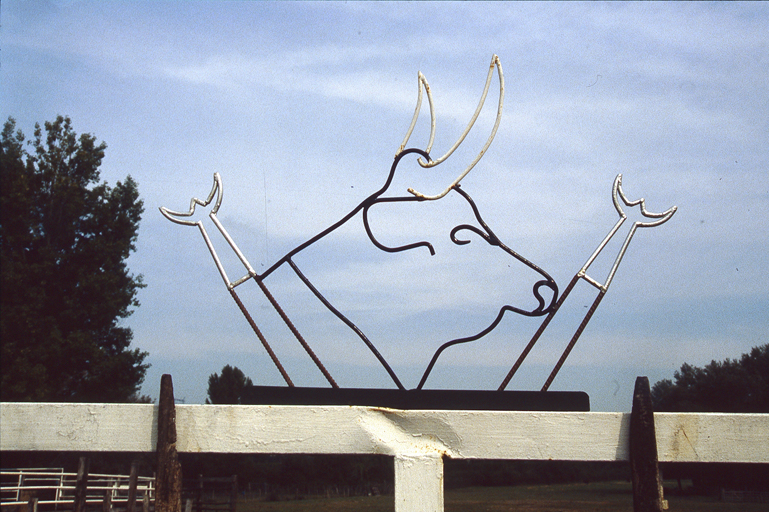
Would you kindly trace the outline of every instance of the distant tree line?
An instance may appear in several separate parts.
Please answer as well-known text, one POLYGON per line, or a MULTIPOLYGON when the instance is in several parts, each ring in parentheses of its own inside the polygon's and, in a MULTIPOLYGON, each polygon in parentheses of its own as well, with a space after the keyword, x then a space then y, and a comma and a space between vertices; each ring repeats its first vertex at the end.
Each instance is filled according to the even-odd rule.
POLYGON ((749 353, 744 354, 738 359, 727 359, 722 362, 714 361, 701 368, 684 363, 674 375, 674 380, 665 379, 658 382, 652 387, 652 398, 655 412, 713 412, 736 413, 769 413, 769 344, 754 347, 749 353))

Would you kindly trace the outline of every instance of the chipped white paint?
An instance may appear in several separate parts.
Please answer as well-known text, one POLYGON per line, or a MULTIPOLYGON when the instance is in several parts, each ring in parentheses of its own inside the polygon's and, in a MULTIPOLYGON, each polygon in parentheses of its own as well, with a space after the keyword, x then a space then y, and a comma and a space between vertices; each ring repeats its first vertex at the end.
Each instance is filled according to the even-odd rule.
POLYGON ((38 451, 42 450, 61 451, 106 451, 109 445, 114 446, 116 451, 154 451, 156 443, 157 419, 157 407, 150 404, 109 404, 1 403, 0 408, 0 450, 38 451))
MULTIPOLYGON (((181 452, 375 454, 419 456, 437 454, 455 458, 549 460, 628 460, 627 441, 630 415, 626 413, 461 411, 406 411, 378 408, 333 406, 321 407, 269 406, 177 405, 177 449, 181 452)), ((80 404, 2 403, 0 407, 0 450, 102 451, 154 451, 156 442, 157 406, 145 404, 80 404)), ((769 462, 769 414, 655 413, 655 422, 660 461, 743 462, 769 462)))
MULTIPOLYGON (((458 411, 408 411, 361 407, 337 407, 176 405, 177 446, 178 452, 245 453, 385 454, 395 457, 396 511, 438 511, 443 509, 443 455, 451 458, 602 461, 628 460, 629 413, 458 411)), ((66 404, 0 403, 0 451, 117 451, 146 452, 156 450, 157 406, 144 404, 66 404)), ((655 420, 659 461, 769 463, 769 414, 748 414, 656 413, 655 420)))

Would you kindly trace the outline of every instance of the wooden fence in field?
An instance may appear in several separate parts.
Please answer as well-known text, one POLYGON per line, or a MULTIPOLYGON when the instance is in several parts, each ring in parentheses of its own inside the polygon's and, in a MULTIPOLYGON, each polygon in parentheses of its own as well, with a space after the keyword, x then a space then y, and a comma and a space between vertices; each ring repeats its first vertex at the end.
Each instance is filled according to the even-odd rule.
POLYGON ((463 411, 400 410, 352 406, 268 406, 174 405, 171 386, 170 400, 161 388, 160 404, 69 404, 5 403, 0 406, 0 450, 28 451, 115 452, 158 452, 156 507, 157 512, 181 512, 181 484, 173 482, 176 452, 260 454, 382 454, 394 457, 395 511, 443 511, 443 458, 588 461, 629 461, 633 472, 634 510, 659 510, 663 507, 657 462, 704 462, 769 463, 769 414, 651 413, 651 409, 634 405, 632 413, 463 411))
MULTIPOLYGON (((136 463, 131 466, 131 475, 97 474, 88 472, 88 457, 81 457, 78 473, 67 473, 61 468, 38 468, 6 469, 0 470, 0 506, 3 512, 26 510, 37 512, 38 507, 45 510, 66 511, 81 509, 89 505, 91 509, 100 508, 104 512, 150 512, 154 509, 155 477, 138 476, 136 463), (78 504, 79 491, 83 494, 78 504)), ((183 500, 186 512, 235 512, 238 495, 238 481, 236 476, 222 478, 200 477, 188 480, 183 487, 183 500)))
MULTIPOLYGON (((103 512, 150 512, 154 509, 155 477, 138 476, 134 464, 130 475, 96 474, 88 472, 88 457, 81 457, 78 473, 67 473, 61 468, 38 468, 6 469, 0 470, 0 506, 3 512, 25 510, 36 512, 37 507, 47 510, 66 511, 81 509, 88 505, 92 509, 101 508, 103 512), (82 506, 78 501, 78 491, 82 488, 82 506)), ((235 512, 238 495, 238 476, 220 478, 200 477, 187 481, 183 488, 183 500, 186 512, 235 512)))
POLYGON ((77 473, 67 473, 61 468, 41 468, 3 469, 0 473, 0 504, 3 512, 21 510, 30 508, 34 511, 38 506, 52 510, 73 510, 79 507, 78 501, 84 505, 100 505, 107 512, 119 509, 129 512, 138 511, 137 503, 147 512, 150 504, 154 499, 155 477, 139 476, 133 464, 130 475, 100 474, 87 474, 87 458, 81 458, 81 467, 77 473))

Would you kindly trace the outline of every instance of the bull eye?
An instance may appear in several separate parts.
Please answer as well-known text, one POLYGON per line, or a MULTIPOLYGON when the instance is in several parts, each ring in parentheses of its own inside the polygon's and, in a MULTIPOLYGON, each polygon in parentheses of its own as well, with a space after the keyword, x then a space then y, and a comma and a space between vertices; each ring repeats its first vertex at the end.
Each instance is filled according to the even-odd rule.
POLYGON ((456 238, 456 234, 459 229, 461 229, 461 225, 453 229, 450 234, 450 239, 451 237, 452 242, 458 245, 465 245, 470 243, 470 240, 461 240, 456 238))

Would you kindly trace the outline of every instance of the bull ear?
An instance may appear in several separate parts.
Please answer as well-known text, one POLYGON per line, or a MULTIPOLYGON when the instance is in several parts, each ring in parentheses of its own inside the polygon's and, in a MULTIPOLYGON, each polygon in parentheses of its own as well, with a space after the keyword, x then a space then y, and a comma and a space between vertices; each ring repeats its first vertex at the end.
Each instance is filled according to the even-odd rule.
MULTIPOLYGON (((438 165, 447 159, 461 144, 473 126, 478 117, 486 99, 495 67, 499 78, 500 90, 496 120, 490 135, 480 152, 464 171, 444 190, 440 193, 435 195, 426 195, 411 188, 407 191, 419 199, 428 200, 433 200, 442 198, 466 176, 483 156, 495 137, 501 119, 504 101, 504 78, 500 60, 497 55, 493 55, 489 69, 483 93, 475 112, 466 128, 457 141, 444 155, 439 158, 426 162, 420 159, 419 162, 422 167, 432 167, 438 165)), ((399 152, 403 150, 414 127, 421 103, 421 86, 424 82, 424 87, 427 92, 430 101, 431 119, 431 135, 427 150, 429 154, 434 137, 435 121, 432 99, 429 87, 426 81, 422 82, 423 77, 420 72, 420 82, 419 97, 415 114, 408 132, 399 152)))

